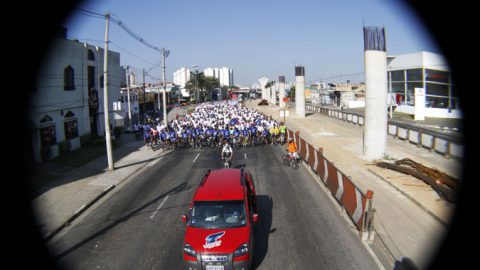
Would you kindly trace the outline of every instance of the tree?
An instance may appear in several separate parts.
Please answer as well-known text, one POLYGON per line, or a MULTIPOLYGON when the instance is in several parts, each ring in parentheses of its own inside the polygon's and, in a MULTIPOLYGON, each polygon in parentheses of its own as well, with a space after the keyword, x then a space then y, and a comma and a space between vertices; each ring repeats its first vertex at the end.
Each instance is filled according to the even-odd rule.
POLYGON ((295 85, 290 88, 289 96, 291 100, 294 100, 295 98, 295 85))
POLYGON ((199 100, 204 101, 211 99, 213 89, 220 86, 219 80, 213 77, 206 77, 203 72, 199 73, 196 69, 196 73, 192 73, 191 78, 186 84, 186 89, 188 89, 190 94, 195 94, 195 99, 198 103, 199 100))

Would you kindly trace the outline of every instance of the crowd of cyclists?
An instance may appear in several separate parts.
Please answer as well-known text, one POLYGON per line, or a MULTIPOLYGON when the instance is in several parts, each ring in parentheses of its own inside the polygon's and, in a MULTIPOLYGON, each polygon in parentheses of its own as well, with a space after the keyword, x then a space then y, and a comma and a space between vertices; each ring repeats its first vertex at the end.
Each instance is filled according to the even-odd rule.
POLYGON ((148 146, 155 150, 161 148, 167 149, 205 147, 222 147, 226 142, 234 148, 245 147, 254 147, 259 145, 272 144, 276 145, 286 143, 286 126, 281 122, 279 123, 275 120, 253 109, 245 107, 242 103, 235 101, 217 101, 204 103, 196 106, 195 111, 188 114, 183 117, 174 119, 168 122, 166 127, 163 122, 157 123, 149 123, 142 126, 134 127, 137 135, 143 133, 143 139, 148 146))

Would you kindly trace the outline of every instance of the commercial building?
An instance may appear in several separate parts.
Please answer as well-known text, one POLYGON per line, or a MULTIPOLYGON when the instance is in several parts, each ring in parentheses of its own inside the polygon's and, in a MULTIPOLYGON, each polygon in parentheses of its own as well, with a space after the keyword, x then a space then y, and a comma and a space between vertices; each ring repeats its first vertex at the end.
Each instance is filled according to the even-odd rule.
POLYGON ((460 102, 455 90, 455 86, 452 80, 450 72, 446 61, 441 55, 429 52, 420 52, 387 57, 387 68, 389 101, 397 106, 396 111, 413 114, 415 105, 415 88, 423 88, 425 91, 425 117, 454 118, 461 118, 460 102))

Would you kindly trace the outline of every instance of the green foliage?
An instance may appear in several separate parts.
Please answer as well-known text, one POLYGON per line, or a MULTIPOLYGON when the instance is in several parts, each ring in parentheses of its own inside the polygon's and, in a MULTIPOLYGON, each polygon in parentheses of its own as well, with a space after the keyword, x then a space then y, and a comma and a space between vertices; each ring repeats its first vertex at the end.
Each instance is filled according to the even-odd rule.
POLYGON ((187 82, 185 87, 189 90, 190 94, 191 95, 195 95, 195 90, 199 90, 198 96, 202 99, 200 100, 205 100, 206 98, 211 96, 213 89, 219 87, 220 83, 218 79, 213 77, 206 77, 203 72, 200 72, 200 74, 197 70, 196 73, 191 74, 191 79, 187 82))
POLYGON ((295 97, 295 86, 293 86, 290 88, 289 97, 292 99, 296 98, 295 97))

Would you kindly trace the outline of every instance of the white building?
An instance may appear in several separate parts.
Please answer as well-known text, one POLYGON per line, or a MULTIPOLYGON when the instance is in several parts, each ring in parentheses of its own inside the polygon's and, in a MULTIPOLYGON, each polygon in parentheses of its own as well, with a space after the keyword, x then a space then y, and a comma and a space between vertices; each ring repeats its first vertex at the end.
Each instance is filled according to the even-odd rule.
MULTIPOLYGON (((126 87, 122 87, 121 89, 120 104, 116 103, 120 106, 119 110, 120 110, 119 114, 123 116, 123 122, 116 124, 123 125, 129 127, 135 123, 139 123, 139 112, 140 107, 138 99, 138 92, 130 90, 132 89, 127 89, 126 87), (128 108, 128 102, 129 102, 128 98, 130 94, 130 114, 128 108)), ((128 86, 132 87, 133 85, 128 86)))
MULTIPOLYGON (((38 162, 55 157, 64 151, 69 151, 81 147, 81 136, 88 134, 95 136, 104 136, 104 132, 103 75, 104 49, 99 47, 64 38, 57 38, 50 55, 45 60, 37 78, 36 90, 32 96, 29 114, 31 130, 32 154, 34 161, 38 162)), ((109 85, 109 106, 110 122, 113 129, 123 116, 119 114, 118 105, 120 97, 120 83, 125 80, 125 72, 120 66, 120 53, 109 51, 108 59, 109 63, 108 75, 109 85)))
POLYGON ((233 70, 226 67, 221 67, 223 68, 208 68, 204 70, 204 75, 207 77, 213 77, 219 80, 220 86, 234 86, 233 70))
POLYGON ((387 57, 388 85, 389 101, 397 105, 396 111, 414 114, 415 88, 421 88, 425 89, 425 117, 454 118, 462 118, 459 103, 459 99, 456 93, 454 84, 452 80, 446 60, 441 55, 429 52, 420 52, 387 57))
POLYGON ((189 68, 188 68, 183 67, 178 70, 175 71, 173 75, 174 84, 179 86, 180 88, 184 88, 186 84, 190 79, 191 75, 191 72, 189 68))

